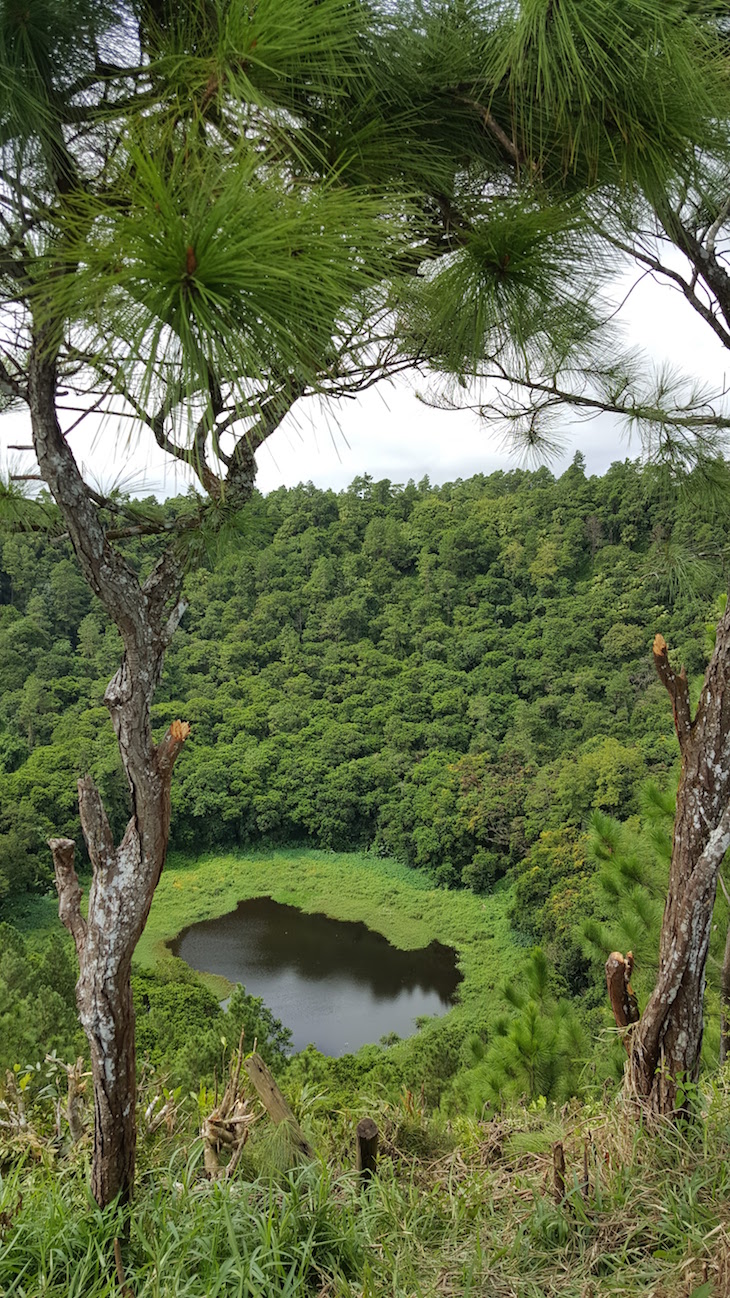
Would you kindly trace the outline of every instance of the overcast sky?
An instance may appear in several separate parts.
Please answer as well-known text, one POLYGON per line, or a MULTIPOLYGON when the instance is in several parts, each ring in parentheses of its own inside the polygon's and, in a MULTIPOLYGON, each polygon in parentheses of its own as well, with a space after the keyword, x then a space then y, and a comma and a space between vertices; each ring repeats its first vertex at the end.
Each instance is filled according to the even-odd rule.
MULTIPOLYGON (((426 407, 403 381, 396 386, 387 384, 326 411, 316 402, 304 402, 259 451, 257 486, 265 493, 282 484, 292 486, 303 480, 340 490, 362 473, 400 483, 428 476, 434 484, 516 466, 520 459, 503 446, 500 432, 468 412, 448 413, 426 407)), ((634 289, 622 312, 630 340, 642 346, 658 364, 667 360, 720 390, 729 356, 709 328, 688 308, 679 292, 645 279, 634 289)), ((127 444, 127 428, 121 435, 109 421, 100 429, 89 420, 71 435, 73 448, 94 483, 109 488, 116 482, 135 495, 173 495, 186 489, 187 479, 180 465, 167 461, 146 431, 135 443, 127 444)), ((603 473, 613 460, 640 454, 637 441, 629 442, 619 424, 606 415, 573 427, 565 453, 549 465, 556 474, 569 464, 577 448, 584 452, 589 472, 603 473)), ((34 456, 7 451, 8 443, 29 441, 26 417, 11 414, 0 419, 0 458, 15 471, 33 472, 34 456)))

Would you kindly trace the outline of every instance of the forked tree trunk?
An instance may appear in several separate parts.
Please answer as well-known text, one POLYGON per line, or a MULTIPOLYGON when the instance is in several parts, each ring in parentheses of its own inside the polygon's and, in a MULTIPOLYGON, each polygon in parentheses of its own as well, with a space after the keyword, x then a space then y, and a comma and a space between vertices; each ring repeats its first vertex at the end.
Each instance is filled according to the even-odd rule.
POLYGON ((132 816, 120 846, 115 848, 99 792, 88 775, 79 781, 79 803, 83 831, 94 870, 86 920, 79 909, 82 893, 74 867, 74 841, 67 839, 51 839, 60 917, 75 939, 80 971, 76 992, 80 1020, 90 1044, 95 1113, 92 1191, 101 1207, 120 1197, 124 1202, 131 1197, 134 1180, 136 1144, 136 1078, 134 1016, 130 977, 132 955, 145 924, 164 862, 169 828, 169 786, 173 763, 189 732, 188 723, 174 722, 155 754, 144 816, 156 821, 158 850, 151 858, 142 847, 138 816, 132 816))
POLYGON ((679 1088, 698 1079, 703 1031, 703 1008, 708 950, 718 874, 730 838, 730 615, 730 603, 717 628, 715 648, 707 669, 697 711, 692 720, 686 672, 676 673, 669 663, 666 643, 659 634, 654 641, 654 658, 657 671, 672 700, 681 761, 669 883, 660 940, 659 969, 656 985, 638 1023, 629 1032, 626 1082, 628 1090, 651 1116, 672 1116, 682 1104, 679 1088))
POLYGON ((92 493, 87 488, 59 426, 55 408, 56 372, 48 339, 41 330, 29 367, 29 397, 35 450, 43 476, 59 506, 84 576, 120 630, 124 646, 122 663, 105 694, 128 783, 132 813, 121 843, 115 845, 101 797, 89 775, 78 781, 81 824, 93 871, 87 918, 80 911, 81 889, 74 869, 74 843, 66 838, 51 840, 61 919, 74 936, 81 969, 76 994, 80 1018, 90 1044, 94 1093, 95 1125, 92 1188, 99 1205, 130 1197, 133 1185, 136 1147, 134 1018, 130 982, 131 957, 144 927, 166 856, 170 818, 170 788, 173 764, 189 732, 188 723, 174 722, 159 745, 151 733, 151 707, 167 645, 186 607, 178 597, 183 573, 172 548, 157 564, 143 583, 106 537, 92 493))

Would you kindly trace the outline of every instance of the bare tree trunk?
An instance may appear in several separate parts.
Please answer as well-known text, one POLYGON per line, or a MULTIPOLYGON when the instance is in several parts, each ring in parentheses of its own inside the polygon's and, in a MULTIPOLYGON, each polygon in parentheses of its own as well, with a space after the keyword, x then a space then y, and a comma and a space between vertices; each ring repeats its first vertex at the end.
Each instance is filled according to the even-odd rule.
POLYGON ((189 732, 188 723, 174 722, 159 745, 151 737, 151 707, 167 645, 186 607, 178 597, 183 573, 171 548, 141 584, 134 570, 107 540, 95 503, 60 429, 55 410, 56 375, 48 340, 41 331, 29 368, 29 396, 34 444, 41 471, 61 510, 85 578, 119 628, 124 644, 123 661, 105 693, 128 783, 132 813, 121 843, 116 847, 100 795, 89 775, 78 781, 81 826, 93 869, 87 919, 80 912, 81 891, 74 867, 74 843, 68 839, 51 840, 61 919, 74 936, 80 964, 77 998, 80 1019, 90 1043, 94 1094, 95 1126, 92 1188, 99 1205, 131 1197, 136 1148, 134 1016, 130 983, 131 957, 144 927, 166 856, 170 818, 170 786, 174 762, 189 732))
POLYGON ((102 1207, 119 1196, 128 1201, 133 1188, 136 1144, 136 1094, 134 1016, 130 979, 132 955, 144 927, 165 857, 169 824, 169 784, 174 760, 190 730, 186 723, 174 722, 156 752, 156 770, 151 770, 148 793, 142 813, 132 817, 119 847, 115 848, 99 792, 88 775, 79 781, 79 802, 82 826, 94 872, 86 920, 79 909, 82 894, 74 866, 74 841, 67 839, 50 840, 61 918, 74 937, 81 971, 76 990, 79 1017, 90 1043, 95 1117, 92 1192, 102 1207), (157 851, 152 857, 143 850, 139 826, 141 818, 155 822, 157 851))
POLYGON ((668 892, 663 919, 657 983, 639 1022, 631 1029, 628 1047, 627 1087, 650 1115, 669 1116, 677 1112, 679 1087, 698 1078, 703 1030, 703 1004, 712 915, 719 870, 730 841, 730 691, 727 686, 730 669, 730 605, 718 624, 715 647, 706 674, 696 715, 692 720, 685 672, 676 673, 670 664, 666 644, 659 634, 654 641, 654 658, 657 671, 671 698, 681 755, 681 765, 668 892))
MULTIPOLYGON (((719 1056, 719 1062, 721 1066, 725 1063, 730 1052, 730 921, 728 923, 721 972, 720 986, 721 1000, 721 1032, 719 1056)), ((730 895, 721 873, 719 873, 718 880, 727 904, 730 906, 730 895)))

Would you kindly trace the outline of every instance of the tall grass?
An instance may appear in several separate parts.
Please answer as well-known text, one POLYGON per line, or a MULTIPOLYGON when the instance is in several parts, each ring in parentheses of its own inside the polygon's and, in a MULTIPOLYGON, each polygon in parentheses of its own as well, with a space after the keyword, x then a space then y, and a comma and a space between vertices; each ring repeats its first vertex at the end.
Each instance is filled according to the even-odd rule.
POLYGON ((727 1087, 718 1087, 701 1121, 686 1130, 645 1131, 627 1110, 573 1105, 570 1112, 514 1110, 486 1125, 461 1117, 448 1130, 440 1120, 406 1106, 385 1108, 377 1114, 382 1133, 379 1172, 363 1192, 352 1169, 352 1116, 339 1124, 328 1146, 320 1129, 320 1160, 309 1166, 262 1176, 247 1171, 227 1186, 203 1181, 196 1151, 186 1160, 182 1149, 144 1170, 130 1221, 117 1211, 100 1212, 87 1195, 84 1162, 53 1166, 47 1149, 7 1162, 0 1186, 0 1292, 4 1298, 105 1298, 120 1294, 114 1259, 114 1237, 122 1238, 126 1281, 134 1298, 306 1298, 434 1298, 438 1295, 489 1298, 605 1298, 618 1294, 665 1298, 723 1298, 730 1290, 730 1098, 727 1087), (551 1150, 555 1140, 563 1141, 567 1164, 567 1195, 561 1204, 554 1201, 551 1150), (584 1149, 589 1181, 584 1183, 584 1149))
POLYGON ((66 1176, 26 1166, 5 1177, 0 1194, 0 1210, 12 1217, 22 1194, 22 1210, 5 1230, 0 1249, 0 1293, 9 1298, 103 1298, 119 1292, 114 1255, 114 1238, 126 1240, 123 1249, 125 1279, 136 1298, 214 1298, 218 1295, 260 1298, 316 1293, 323 1276, 344 1287, 362 1269, 364 1245, 357 1215, 358 1200, 353 1176, 337 1185, 325 1167, 307 1168, 285 1174, 276 1182, 262 1180, 223 1186, 185 1176, 173 1180, 171 1169, 160 1168, 140 1186, 134 1212, 127 1222, 121 1211, 101 1212, 89 1199, 83 1170, 66 1176))

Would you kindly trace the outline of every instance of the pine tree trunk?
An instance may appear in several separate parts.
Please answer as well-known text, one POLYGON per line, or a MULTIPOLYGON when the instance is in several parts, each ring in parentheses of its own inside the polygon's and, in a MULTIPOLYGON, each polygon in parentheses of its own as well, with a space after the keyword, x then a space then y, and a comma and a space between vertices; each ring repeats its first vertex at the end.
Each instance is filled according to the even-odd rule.
POLYGON ((89 775, 78 781, 80 820, 93 871, 87 918, 80 911, 81 892, 74 866, 74 842, 66 839, 51 839, 60 917, 74 937, 81 969, 76 991, 79 1016, 90 1043, 94 1091, 95 1128, 92 1188, 100 1206, 132 1196, 136 1147, 134 1018, 130 982, 131 958, 144 927, 166 856, 170 819, 170 786, 174 762, 189 732, 189 725, 176 720, 158 745, 151 735, 151 708, 166 648, 186 607, 179 597, 182 574, 174 549, 169 549, 142 584, 131 566, 108 541, 95 504, 60 429, 55 410, 56 375, 48 341, 41 330, 29 367, 29 397, 35 450, 42 473, 62 513, 84 576, 118 627, 124 643, 124 658, 105 694, 129 788, 131 816, 120 845, 116 846, 100 795, 89 775))
POLYGON ((672 700, 682 762, 678 791, 668 892, 661 931, 659 969, 656 985, 638 1024, 630 1029, 626 1080, 628 1090, 651 1116, 671 1116, 684 1107, 683 1084, 697 1081, 704 1026, 703 1009, 707 960, 718 873, 730 840, 730 690, 727 685, 730 668, 730 606, 718 625, 715 645, 694 720, 691 716, 688 686, 684 670, 677 674, 669 663, 667 647, 661 635, 655 638, 654 655, 656 669, 672 700))
POLYGON ((129 1202, 134 1184, 136 1149, 136 1072, 133 1001, 129 972, 124 977, 118 974, 106 985, 88 969, 86 983, 79 992, 80 1019, 90 1041, 94 1104, 94 1140, 91 1189, 96 1201, 103 1206, 112 1202, 119 1195, 122 1202, 129 1202))
POLYGON ((174 760, 190 730, 186 723, 174 722, 155 752, 147 790, 137 787, 138 807, 118 848, 114 847, 111 832, 98 790, 89 776, 79 781, 79 803, 82 826, 93 869, 87 919, 82 916, 80 905, 82 893, 74 867, 75 844, 69 839, 51 839, 60 917, 75 939, 80 969, 76 992, 79 1017, 90 1044, 95 1118, 92 1190, 102 1208, 118 1197, 128 1202, 133 1190, 136 1146, 136 1093, 134 1015, 130 979, 132 955, 144 927, 165 858, 169 825, 169 786, 174 760), (158 850, 151 856, 143 852, 141 825, 158 850))

